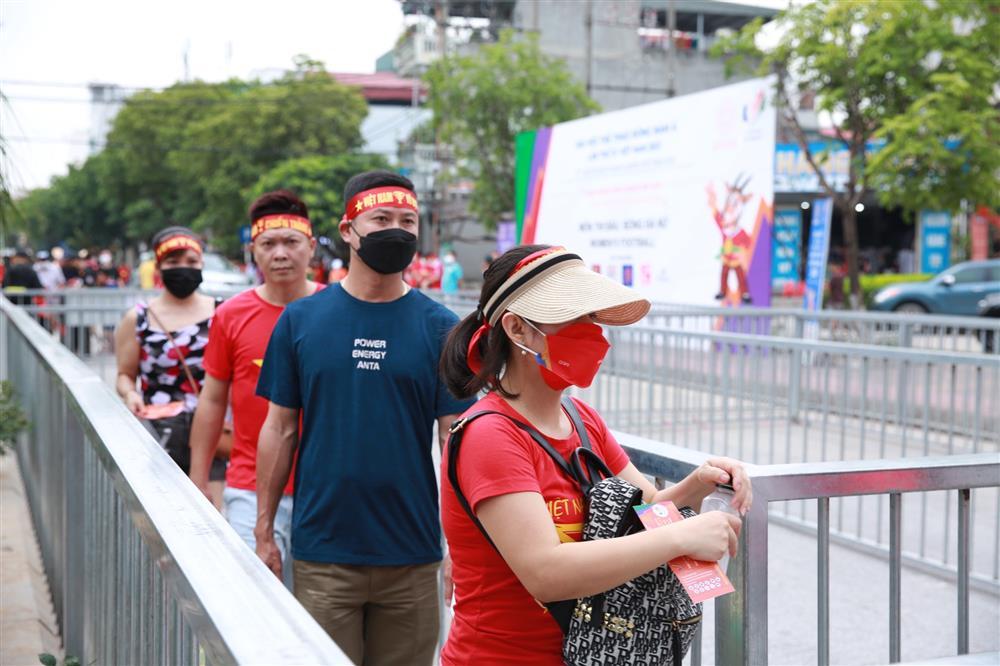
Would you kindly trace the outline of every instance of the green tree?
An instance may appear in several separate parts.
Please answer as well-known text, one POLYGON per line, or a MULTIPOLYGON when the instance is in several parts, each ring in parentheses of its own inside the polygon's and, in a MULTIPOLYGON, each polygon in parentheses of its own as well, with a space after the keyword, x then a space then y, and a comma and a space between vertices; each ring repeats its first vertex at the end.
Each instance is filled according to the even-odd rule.
POLYGON ((384 156, 368 154, 341 154, 332 156, 292 158, 280 163, 262 176, 250 190, 247 201, 251 201, 265 192, 280 189, 291 189, 308 205, 311 219, 315 232, 339 240, 336 230, 344 209, 343 191, 347 181, 353 176, 364 171, 389 168, 384 156))
POLYGON ((33 240, 44 248, 66 240, 75 247, 88 247, 97 245, 110 246, 121 242, 121 236, 111 202, 107 199, 101 186, 101 178, 106 166, 106 155, 100 154, 88 158, 81 166, 71 165, 65 175, 54 177, 49 187, 34 190, 18 202, 19 214, 33 240))
POLYGON ((236 229, 244 222, 248 192, 261 175, 290 157, 337 155, 354 150, 361 145, 360 125, 368 110, 360 91, 343 86, 332 79, 319 62, 301 56, 296 59, 296 69, 275 82, 266 84, 235 80, 217 84, 183 82, 159 92, 144 92, 130 98, 116 117, 103 154, 107 156, 100 183, 106 199, 115 203, 112 220, 130 240, 144 240, 167 224, 187 224, 205 233, 225 250, 236 248, 236 229))
POLYGON ((535 35, 517 36, 511 31, 503 31, 497 43, 484 46, 474 55, 446 57, 433 64, 426 75, 434 125, 439 140, 451 146, 455 166, 454 176, 473 178, 475 186, 470 203, 471 210, 487 228, 494 228, 498 220, 514 208, 515 137, 519 133, 583 116, 600 108, 588 97, 583 86, 573 78, 562 60, 543 55, 535 35))
MULTIPOLYGON (((272 83, 232 80, 221 83, 179 83, 163 91, 143 91, 129 98, 115 119, 102 152, 54 180, 49 187, 31 193, 18 204, 24 209, 24 225, 35 238, 49 243, 65 240, 81 245, 146 242, 156 231, 172 223, 191 226, 206 234, 220 250, 235 250, 238 243, 237 228, 244 223, 251 190, 264 173, 293 158, 321 158, 346 156, 361 145, 360 125, 368 110, 360 91, 341 85, 331 78, 320 63, 300 55, 294 71, 272 83)), ((360 158, 359 166, 374 163, 368 158, 360 158)))
MULTIPOLYGON (((201 82, 179 83, 165 90, 140 92, 129 98, 115 118, 103 152, 108 162, 101 181, 109 200, 115 201, 115 221, 126 238, 133 240, 147 240, 158 230, 171 224, 190 224, 204 207, 203 184, 186 163, 195 151, 184 144, 193 124, 220 113, 251 85, 231 80, 222 84, 210 84, 201 82)), ((232 143, 202 149, 231 150, 232 143)))
POLYGON ((1000 78, 1000 13, 995 2, 976 0, 951 0, 935 2, 900 2, 896 0, 818 0, 793 6, 775 19, 773 29, 778 36, 771 46, 762 47, 760 19, 713 47, 713 54, 727 56, 727 69, 754 69, 759 73, 777 75, 775 102, 824 188, 842 214, 854 306, 860 305, 856 205, 873 190, 884 205, 898 206, 911 213, 924 208, 958 210, 962 202, 1000 204, 997 174, 1000 169, 1000 150, 997 140, 1000 118, 993 95, 1000 78), (817 94, 817 110, 830 113, 836 124, 837 139, 832 146, 845 146, 850 154, 848 182, 844 191, 834 191, 818 167, 823 155, 813 154, 795 113, 796 95, 806 91, 817 94))
POLYGON ((181 149, 170 157, 176 169, 183 168, 189 187, 201 189, 203 207, 193 221, 196 227, 226 239, 235 238, 236 229, 243 223, 249 190, 262 174, 291 157, 339 155, 357 150, 362 142, 359 126, 367 113, 367 105, 360 92, 337 83, 320 67, 310 61, 300 61, 300 68, 274 84, 249 88, 235 103, 223 105, 218 111, 194 123, 185 135, 181 149))

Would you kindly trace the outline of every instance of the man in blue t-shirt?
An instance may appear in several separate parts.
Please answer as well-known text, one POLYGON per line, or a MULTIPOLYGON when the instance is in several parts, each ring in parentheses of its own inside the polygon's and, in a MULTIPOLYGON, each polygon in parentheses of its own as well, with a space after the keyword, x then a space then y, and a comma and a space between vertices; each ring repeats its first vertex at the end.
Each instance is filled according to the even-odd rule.
POLYGON ((442 555, 436 484, 431 455, 434 419, 438 422, 440 444, 444 442, 451 422, 471 404, 453 399, 437 376, 442 342, 458 318, 450 311, 405 284, 401 275, 416 251, 418 227, 417 201, 410 180, 391 172, 377 171, 354 176, 345 187, 346 212, 338 228, 351 253, 350 272, 339 284, 288 305, 273 329, 256 391, 269 401, 268 414, 259 436, 257 464, 258 519, 255 531, 257 554, 281 577, 281 558, 273 537, 273 519, 297 449, 292 526, 293 586, 297 598, 356 664, 431 664, 439 632, 438 576, 442 555))

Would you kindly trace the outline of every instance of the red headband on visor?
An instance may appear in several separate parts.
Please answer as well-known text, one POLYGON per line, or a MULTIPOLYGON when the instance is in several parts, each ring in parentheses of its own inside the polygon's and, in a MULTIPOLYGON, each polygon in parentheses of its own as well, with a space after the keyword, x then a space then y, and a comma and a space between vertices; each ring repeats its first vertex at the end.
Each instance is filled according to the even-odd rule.
MULTIPOLYGON (((480 305, 479 315, 484 321, 473 334, 467 349, 467 365, 477 376, 482 368, 482 359, 478 347, 480 340, 487 335, 491 326, 480 305)), ((530 254, 518 262, 508 275, 507 280, 516 274, 523 268, 536 261, 552 253, 565 250, 565 248, 557 246, 543 249, 530 254)), ((501 291, 506 285, 502 285, 497 291, 501 291)))

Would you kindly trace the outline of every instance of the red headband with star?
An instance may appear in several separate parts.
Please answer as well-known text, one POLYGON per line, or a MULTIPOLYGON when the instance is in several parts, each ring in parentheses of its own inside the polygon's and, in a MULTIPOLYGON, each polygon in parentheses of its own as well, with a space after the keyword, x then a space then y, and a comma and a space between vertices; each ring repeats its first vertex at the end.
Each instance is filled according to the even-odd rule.
POLYGON ((419 212, 417 199, 414 193, 404 188, 391 186, 374 188, 360 192, 350 199, 346 206, 345 217, 349 220, 353 220, 363 213, 376 208, 385 207, 401 208, 419 212))

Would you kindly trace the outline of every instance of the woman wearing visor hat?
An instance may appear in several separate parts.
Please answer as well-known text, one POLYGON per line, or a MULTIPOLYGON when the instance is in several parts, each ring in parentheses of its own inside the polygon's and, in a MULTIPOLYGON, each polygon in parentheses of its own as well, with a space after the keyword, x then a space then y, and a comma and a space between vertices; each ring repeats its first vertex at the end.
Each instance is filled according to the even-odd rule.
MULTIPOLYGON (((562 664, 562 632, 540 603, 583 597, 609 590, 683 554, 712 562, 735 552, 740 522, 718 510, 658 529, 612 539, 581 542, 585 508, 579 485, 566 475, 519 424, 533 427, 566 459, 581 444, 571 418, 560 401, 569 386, 589 387, 610 347, 600 327, 631 325, 647 314, 651 304, 632 291, 588 269, 580 257, 562 248, 536 245, 514 248, 495 260, 486 271, 478 308, 452 331, 442 353, 441 372, 450 392, 465 399, 485 390, 487 394, 465 413, 496 411, 465 423, 456 467, 459 486, 496 550, 466 513, 448 479, 448 454, 442 456, 442 522, 449 545, 455 589, 455 616, 441 656, 441 664, 562 664)), ((715 457, 673 487, 659 491, 633 465, 596 411, 578 399, 572 399, 592 447, 613 473, 642 490, 644 502, 671 500, 678 506, 697 506, 720 483, 732 483, 736 491, 732 506, 744 513, 752 502, 750 482, 740 462, 715 457)))

